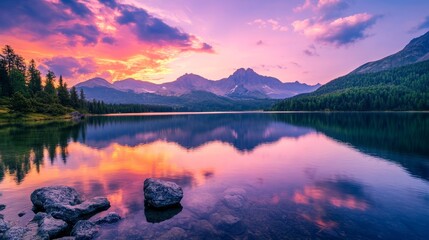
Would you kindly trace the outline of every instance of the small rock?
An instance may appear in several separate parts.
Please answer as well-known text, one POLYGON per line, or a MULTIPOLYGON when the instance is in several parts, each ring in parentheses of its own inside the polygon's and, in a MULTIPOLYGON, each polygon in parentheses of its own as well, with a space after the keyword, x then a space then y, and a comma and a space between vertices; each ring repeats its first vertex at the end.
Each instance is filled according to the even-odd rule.
POLYGON ((30 239, 45 240, 49 240, 50 238, 47 232, 41 231, 39 231, 39 223, 36 221, 30 221, 25 227, 25 232, 23 236, 23 239, 30 239))
POLYGON ((4 204, 0 204, 0 211, 4 210, 6 207, 6 205, 4 204))
POLYGON ((44 233, 48 234, 51 239, 56 237, 60 235, 62 233, 68 228, 68 224, 65 221, 58 219, 53 218, 52 216, 45 213, 37 213, 33 219, 32 222, 37 222, 38 226, 38 232, 44 233))
POLYGON ((174 227, 162 235, 157 239, 162 240, 183 240, 187 239, 187 235, 185 230, 181 228, 177 227, 174 227))
POLYGON ((107 198, 101 197, 95 197, 95 198, 83 202, 83 203, 76 205, 50 204, 46 206, 46 212, 50 214, 55 218, 61 219, 67 222, 74 223, 85 217, 91 216, 101 211, 108 210, 106 209, 110 208, 110 203, 107 198))
POLYGON ((203 236, 207 239, 215 239, 216 234, 217 236, 217 232, 215 229, 212 224, 211 224, 206 220, 199 220, 199 221, 192 223, 191 229, 192 227, 192 233, 194 233, 198 236, 203 236))
POLYGON ((54 239, 56 240, 76 240, 76 237, 70 236, 66 236, 64 237, 54 239))
POLYGON ((175 183, 152 178, 149 178, 144 181, 144 190, 145 202, 150 206, 157 208, 163 208, 173 206, 179 204, 183 196, 183 191, 181 187, 175 183))
POLYGON ((73 206, 82 203, 83 199, 81 197, 75 189, 67 186, 50 186, 52 187, 47 187, 36 189, 31 195, 31 200, 34 206, 40 209, 46 209, 47 206, 56 204, 65 205, 69 205, 73 206))
POLYGON ((122 219, 120 215, 114 212, 109 212, 105 217, 101 218, 98 219, 93 222, 98 225, 103 224, 110 224, 115 223, 121 220, 122 219))
POLYGON ((8 231, 7 230, 4 236, 4 239, 13 240, 20 240, 24 239, 24 237, 28 231, 28 229, 24 227, 14 226, 15 227, 11 227, 8 231))
POLYGON ((70 114, 72 118, 72 120, 77 121, 83 119, 84 119, 85 115, 79 112, 75 111, 76 112, 73 112, 70 114))
POLYGON ((19 212, 18 215, 20 217, 22 217, 27 213, 23 212, 19 212))
POLYGON ((86 220, 79 220, 73 228, 71 232, 71 235, 75 237, 76 240, 87 240, 92 239, 97 235, 99 231, 99 227, 95 224, 90 221, 86 220))
POLYGON ((6 232, 10 227, 8 223, 2 218, 0 218, 0 234, 6 232))

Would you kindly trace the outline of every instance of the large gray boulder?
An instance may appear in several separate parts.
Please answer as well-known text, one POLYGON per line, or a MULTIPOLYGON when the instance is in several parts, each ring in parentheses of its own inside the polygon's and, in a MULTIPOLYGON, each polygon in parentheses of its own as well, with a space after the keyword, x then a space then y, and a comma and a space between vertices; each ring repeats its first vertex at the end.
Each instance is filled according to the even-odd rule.
POLYGON ((146 204, 152 207, 159 208, 164 208, 173 206, 178 205, 183 197, 183 191, 181 187, 175 183, 152 178, 149 178, 144 181, 144 195, 146 204))
POLYGON ((73 228, 71 232, 71 235, 75 237, 76 240, 88 240, 92 239, 97 235, 99 231, 99 227, 97 225, 90 221, 86 220, 79 220, 73 228))
POLYGON ((67 186, 52 186, 48 187, 45 187, 37 189, 31 194, 31 200, 34 206, 37 208, 44 210, 47 206, 55 204, 67 205, 71 205, 71 206, 79 204, 83 202, 83 199, 75 189, 67 186))
POLYGON ((31 200, 35 207, 42 210, 51 215, 55 218, 63 220, 70 223, 75 223, 83 218, 91 216, 101 211, 107 210, 110 206, 110 203, 107 198, 102 197, 98 197, 85 201, 83 199, 75 189, 67 186, 52 186, 36 189, 31 195, 31 200))

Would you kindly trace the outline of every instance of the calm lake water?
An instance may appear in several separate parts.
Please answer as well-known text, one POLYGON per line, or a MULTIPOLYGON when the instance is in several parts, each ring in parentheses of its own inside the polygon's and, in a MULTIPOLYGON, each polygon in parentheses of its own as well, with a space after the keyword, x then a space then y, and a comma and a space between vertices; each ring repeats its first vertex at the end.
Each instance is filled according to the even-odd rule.
POLYGON ((30 198, 31 192, 39 187, 62 184, 74 187, 86 197, 107 196, 113 207, 98 216, 114 210, 125 218, 119 223, 103 228, 99 239, 153 239, 186 233, 186 239, 429 239, 429 113, 243 113, 239 114, 218 114, 91 117, 80 123, 58 123, 6 126, 0 127, 0 204, 7 204, 6 209, 0 212, 5 219, 24 226, 34 215, 30 198), (182 207, 163 212, 156 212, 144 208, 143 182, 148 176, 174 181, 184 188, 182 207), (16 215, 23 211, 27 214, 22 217, 16 215))

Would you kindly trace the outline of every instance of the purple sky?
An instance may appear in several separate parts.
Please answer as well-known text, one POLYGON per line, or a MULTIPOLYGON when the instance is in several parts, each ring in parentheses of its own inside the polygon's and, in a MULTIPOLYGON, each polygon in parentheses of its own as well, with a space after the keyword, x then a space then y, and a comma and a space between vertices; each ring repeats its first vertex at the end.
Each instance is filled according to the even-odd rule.
POLYGON ((0 0, 0 45, 9 44, 27 59, 34 58, 43 70, 51 69, 58 75, 62 74, 69 83, 73 84, 98 75, 112 81, 130 77, 155 82, 172 81, 185 73, 195 73, 214 80, 229 76, 237 67, 253 68, 257 73, 276 77, 283 81, 301 81, 309 84, 324 83, 348 72, 366 62, 376 60, 400 50, 413 38, 421 35, 429 30, 429 0, 391 0, 387 1, 361 0, 241 0, 230 1, 198 0, 50 0, 0 0))

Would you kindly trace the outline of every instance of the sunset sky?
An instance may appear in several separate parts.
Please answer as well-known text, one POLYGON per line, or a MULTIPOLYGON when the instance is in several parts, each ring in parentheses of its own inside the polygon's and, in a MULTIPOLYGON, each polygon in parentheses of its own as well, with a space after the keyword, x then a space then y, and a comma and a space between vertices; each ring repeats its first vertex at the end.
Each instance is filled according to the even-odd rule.
POLYGON ((228 76, 239 67, 252 68, 260 74, 278 77, 282 82, 298 81, 310 84, 324 83, 348 72, 368 61, 376 60, 402 49, 412 38, 417 37, 429 30, 429 0, 233 0, 41 0, 0 0, 0 44, 11 46, 28 60, 34 57, 43 73, 49 68, 58 75, 62 74, 66 81, 72 85, 93 77, 102 77, 110 81, 132 78, 160 83, 174 80, 185 73, 193 73, 215 80, 228 76))

